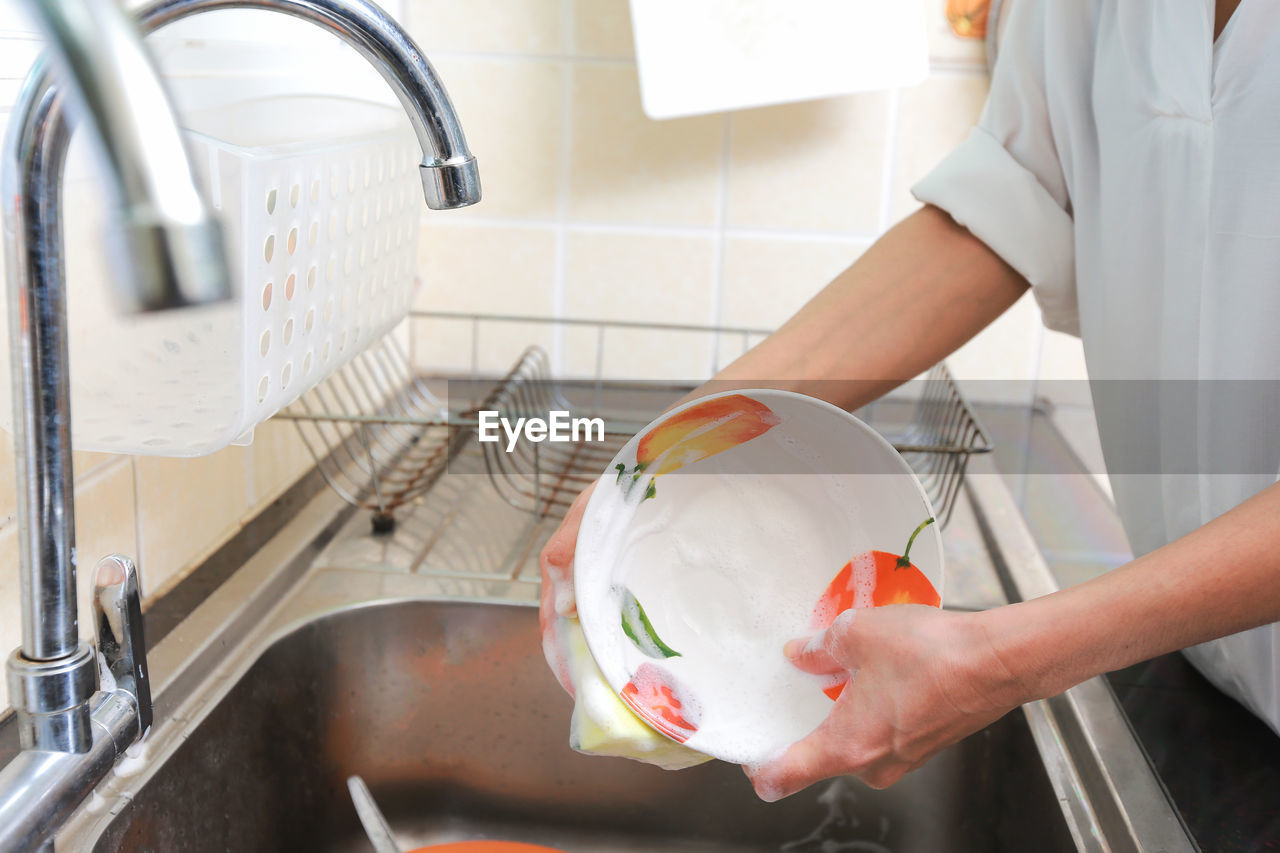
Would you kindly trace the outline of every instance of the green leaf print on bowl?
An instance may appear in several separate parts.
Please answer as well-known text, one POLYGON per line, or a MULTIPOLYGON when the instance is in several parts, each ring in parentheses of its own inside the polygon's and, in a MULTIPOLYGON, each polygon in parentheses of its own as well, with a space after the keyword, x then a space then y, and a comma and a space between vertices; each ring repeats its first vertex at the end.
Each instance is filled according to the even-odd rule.
POLYGON ((680 654, 661 640, 640 603, 629 589, 624 588, 621 612, 621 625, 624 632, 641 652, 651 658, 662 659, 681 656, 680 654))

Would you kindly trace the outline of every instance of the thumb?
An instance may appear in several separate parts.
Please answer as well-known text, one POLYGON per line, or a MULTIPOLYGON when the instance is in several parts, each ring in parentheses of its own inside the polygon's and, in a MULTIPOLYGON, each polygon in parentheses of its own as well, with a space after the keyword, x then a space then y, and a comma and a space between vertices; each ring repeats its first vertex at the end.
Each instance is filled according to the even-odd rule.
POLYGON ((568 635, 568 623, 564 617, 556 617, 543 623, 541 636, 543 653, 549 667, 564 690, 572 697, 576 697, 571 664, 571 652, 569 646, 571 639, 568 635))
POLYGON ((844 668, 832 655, 826 646, 826 631, 807 638, 793 639, 786 643, 783 650, 785 655, 792 664, 802 671, 818 675, 826 675, 844 672, 844 668))
POLYGON ((565 517, 544 546, 539 557, 544 592, 549 588, 552 592, 550 599, 551 610, 557 615, 569 617, 576 616, 573 585, 573 564, 577 538, 587 503, 594 488, 594 484, 581 493, 570 506, 565 517))
POLYGON ((780 757, 768 763, 743 767, 757 795, 766 802, 775 802, 799 791, 820 780, 842 774, 846 771, 827 724, 823 723, 811 734, 790 746, 780 757))
POLYGON ((793 639, 784 646, 784 653, 796 667, 806 672, 821 675, 849 672, 857 668, 854 652, 856 644, 852 641, 857 610, 850 609, 841 613, 827 629, 806 639, 793 639))

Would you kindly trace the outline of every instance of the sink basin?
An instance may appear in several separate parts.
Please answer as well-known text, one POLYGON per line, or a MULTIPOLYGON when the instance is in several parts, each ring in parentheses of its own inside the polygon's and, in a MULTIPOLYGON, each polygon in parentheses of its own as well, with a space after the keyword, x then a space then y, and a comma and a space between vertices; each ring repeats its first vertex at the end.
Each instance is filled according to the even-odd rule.
POLYGON ((627 851, 982 851, 1077 850, 1022 711, 1016 712, 943 753, 891 789, 877 792, 851 779, 836 779, 774 805, 757 800, 740 768, 716 762, 674 774, 629 761, 576 755, 566 744, 571 705, 542 662, 536 609, 516 604, 414 599, 376 602, 311 618, 273 640, 120 808, 95 840, 95 851, 368 851, 344 782, 350 773, 364 776, 404 847, 475 838, 522 840, 580 853, 627 851))

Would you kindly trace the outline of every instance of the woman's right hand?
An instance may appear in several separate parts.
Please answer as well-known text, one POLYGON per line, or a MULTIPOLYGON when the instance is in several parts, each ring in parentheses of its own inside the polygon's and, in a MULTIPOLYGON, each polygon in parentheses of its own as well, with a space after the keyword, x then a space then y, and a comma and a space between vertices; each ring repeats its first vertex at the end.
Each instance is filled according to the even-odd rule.
POLYGON ((540 606, 540 621, 544 654, 548 664, 565 690, 572 696, 575 692, 569 665, 569 652, 563 632, 564 620, 577 616, 574 593, 573 564, 577 538, 587 503, 595 487, 594 482, 574 500, 561 524, 541 551, 539 560, 542 580, 540 606))

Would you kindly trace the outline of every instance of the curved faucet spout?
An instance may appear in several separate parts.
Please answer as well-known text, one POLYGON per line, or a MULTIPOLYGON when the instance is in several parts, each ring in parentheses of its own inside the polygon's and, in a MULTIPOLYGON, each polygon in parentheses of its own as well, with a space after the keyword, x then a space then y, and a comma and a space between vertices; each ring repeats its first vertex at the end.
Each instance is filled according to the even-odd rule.
POLYGON ((308 21, 334 34, 357 51, 376 68, 395 93, 413 125, 424 154, 420 169, 426 203, 433 209, 449 209, 473 205, 481 199, 479 174, 450 98, 431 65, 400 25, 372 1, 364 0, 151 0, 131 5, 144 31, 149 33, 165 25, 202 12, 231 9, 252 9, 277 12, 308 21))

